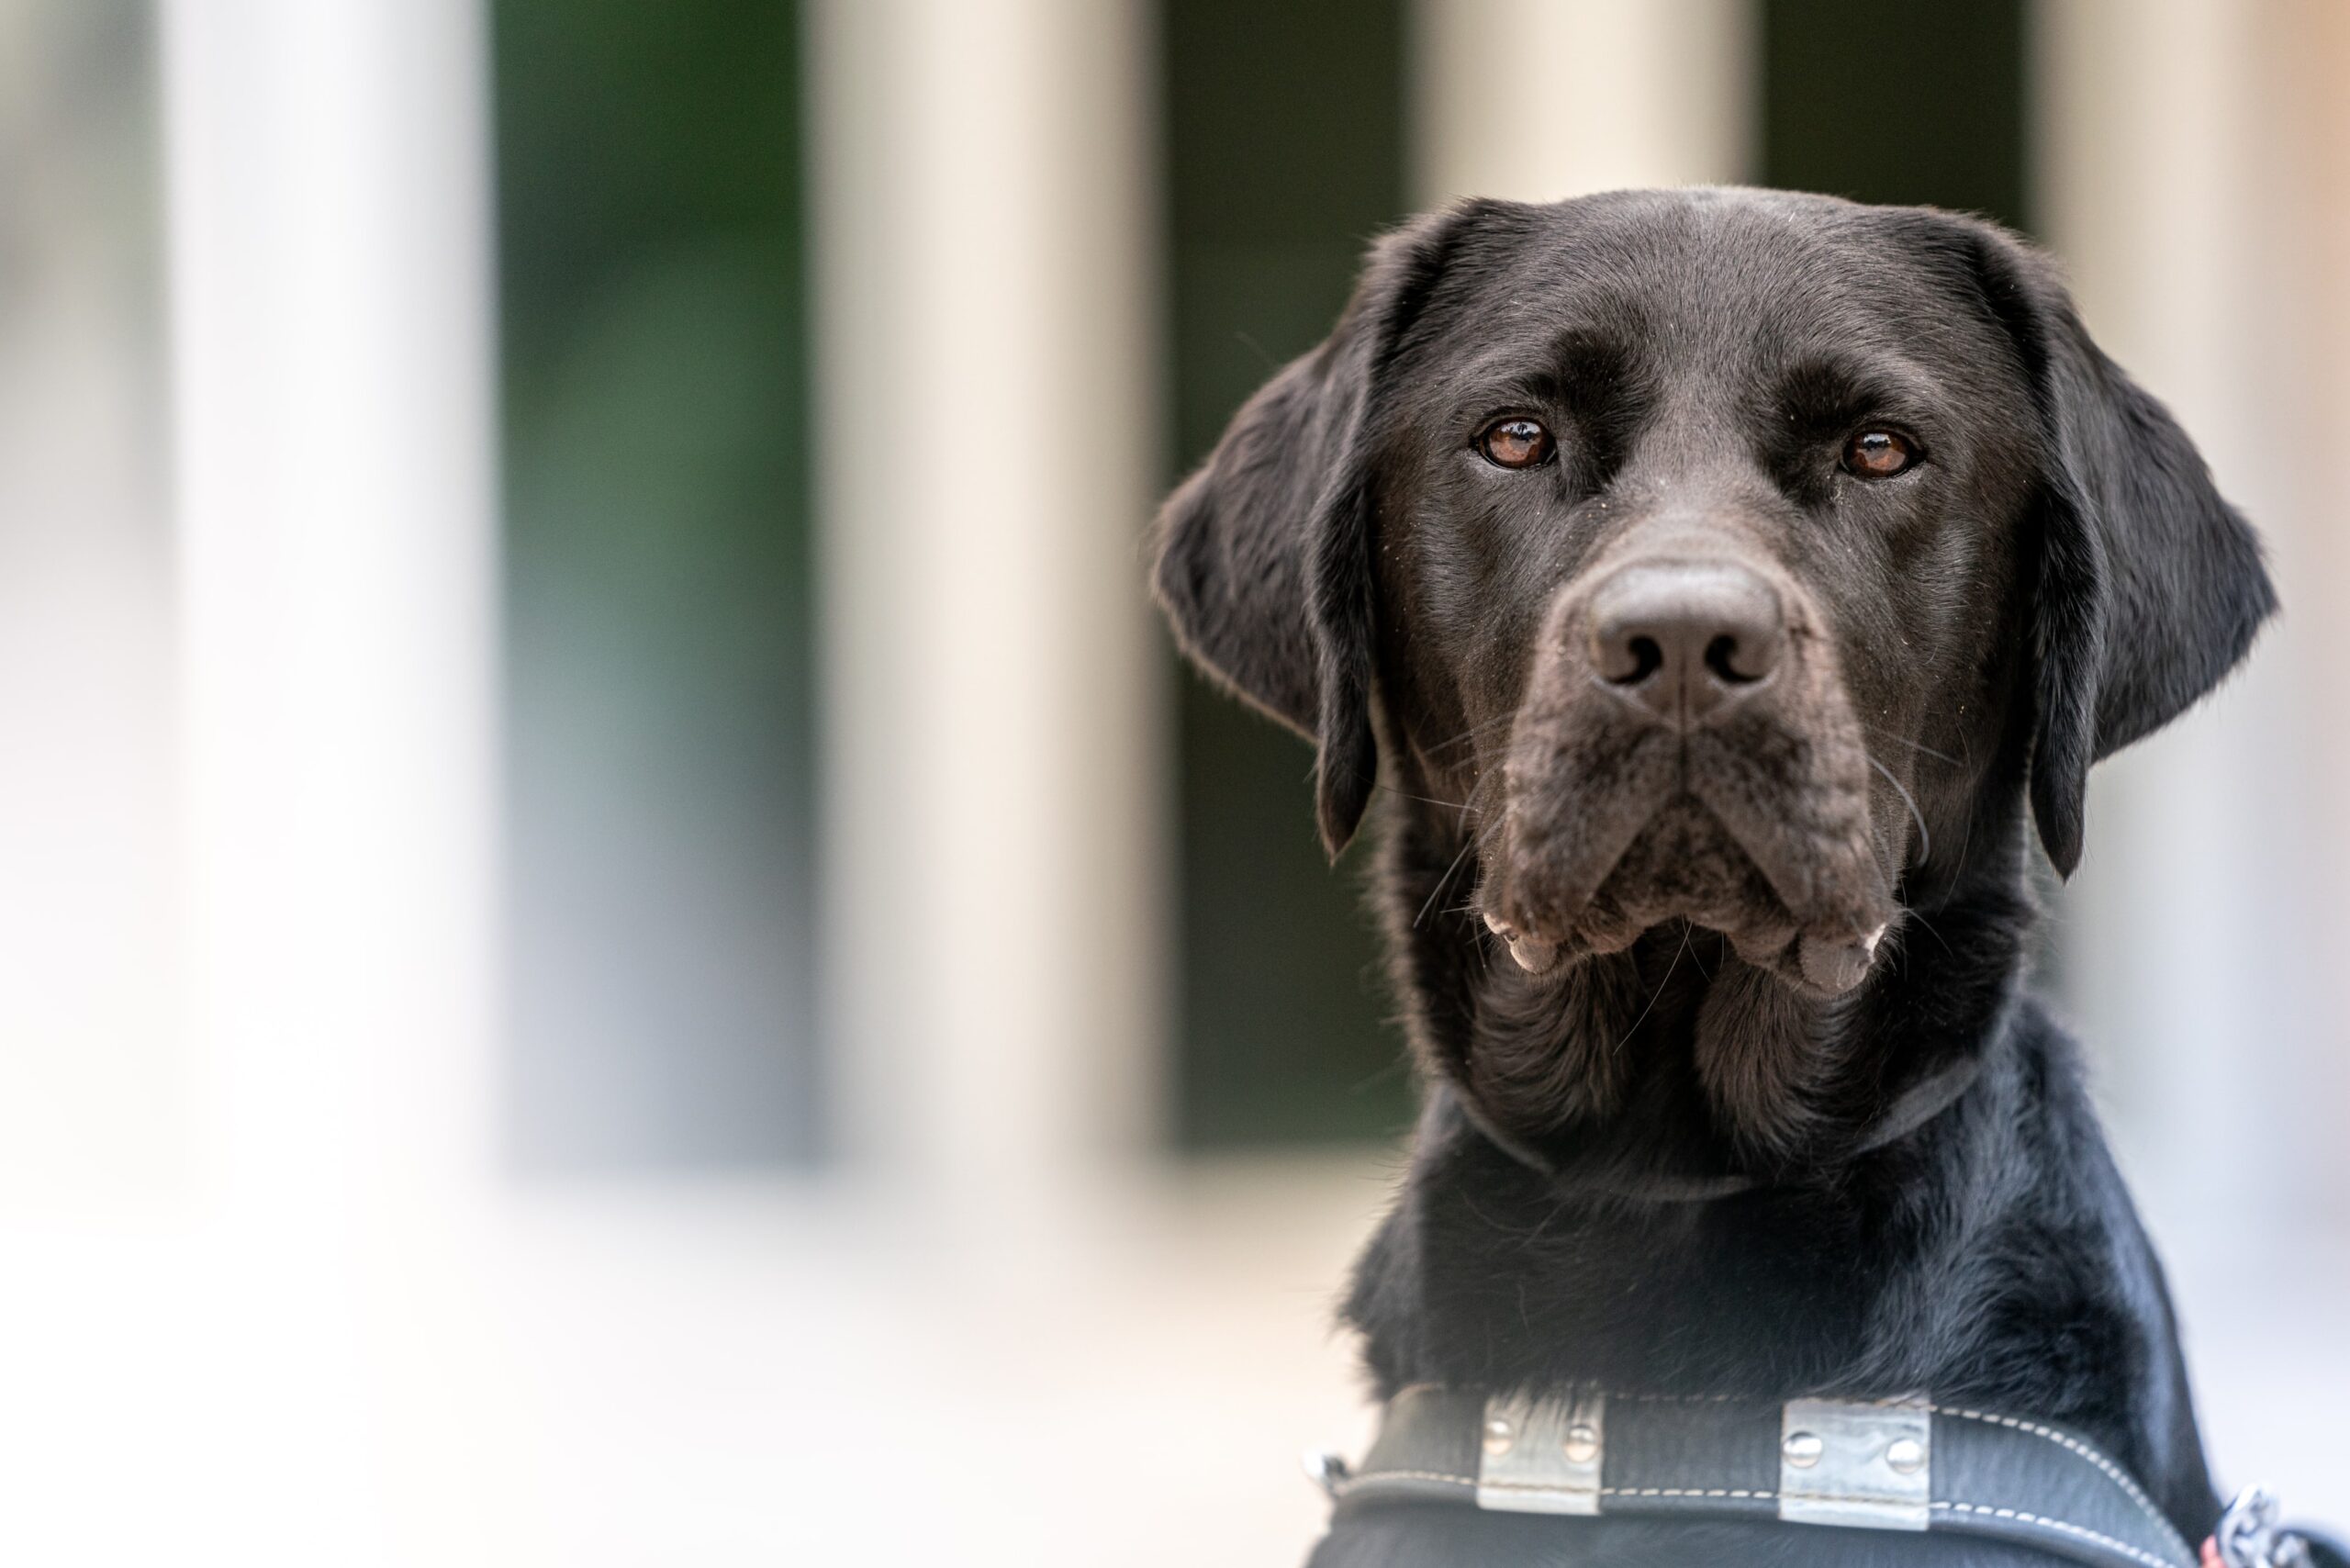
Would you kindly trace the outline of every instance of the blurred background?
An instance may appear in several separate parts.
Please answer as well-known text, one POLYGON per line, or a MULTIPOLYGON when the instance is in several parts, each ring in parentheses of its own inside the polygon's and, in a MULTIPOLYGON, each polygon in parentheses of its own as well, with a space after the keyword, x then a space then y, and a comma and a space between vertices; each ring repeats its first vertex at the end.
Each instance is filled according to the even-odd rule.
POLYGON ((2046 981, 2088 1036, 2121 1153, 2172 1267, 2222 1484, 2268 1479, 2300 1508, 2350 1519, 2350 1451, 2328 1417, 2350 1398, 2350 929, 2344 686, 2350 568, 2334 472, 2350 411, 2350 8, 2293 0, 0 0, 0 1555, 19 1562, 725 1563, 1297 1561, 1322 1515, 1293 1456, 1364 1428, 1335 1293, 1398 1171, 1413 1094, 1348 864, 1320 861, 1302 745, 1181 674, 1141 593, 1144 520, 1250 388, 1327 329, 1368 236, 1455 193, 1546 199, 1622 185, 1744 181, 1984 211, 2054 248, 2104 343, 2175 408, 2266 535, 2288 610, 2242 679, 2098 777, 2085 869, 2057 900, 2046 981))

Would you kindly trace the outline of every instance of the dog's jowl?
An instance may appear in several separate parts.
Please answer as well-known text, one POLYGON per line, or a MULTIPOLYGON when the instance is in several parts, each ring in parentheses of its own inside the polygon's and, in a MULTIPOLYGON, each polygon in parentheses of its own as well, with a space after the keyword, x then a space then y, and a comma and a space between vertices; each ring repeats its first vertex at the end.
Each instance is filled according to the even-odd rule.
MULTIPOLYGON (((2103 1455, 2179 1540, 2200 1542, 2218 1513, 2160 1272, 2096 1128, 2073 1047, 2025 991, 2035 852, 2068 874, 2083 856, 2087 769, 2192 704, 2241 658, 2273 603, 2257 543, 2170 416, 2088 341, 2050 263, 2008 233, 1965 218, 1775 192, 1622 193, 1546 207, 1471 202, 1380 241, 1334 334, 1258 392, 1158 519, 1156 589, 1185 649, 1203 669, 1315 745, 1319 830, 1334 855, 1372 817, 1390 966, 1427 1090, 1409 1175, 1347 1297, 1376 1393, 1561 1402, 1604 1390, 1619 1436, 1641 1406, 1924 1399, 1938 1410, 2002 1412, 2103 1455)), ((1789 1526, 1777 1518, 1679 1519, 1612 1507, 1622 1439, 1606 1437, 1593 1518, 1342 1494, 1317 1562, 2040 1562, 2030 1541, 1789 1526)), ((1785 1463, 1804 1464, 1817 1439, 1790 1430, 1785 1463)))

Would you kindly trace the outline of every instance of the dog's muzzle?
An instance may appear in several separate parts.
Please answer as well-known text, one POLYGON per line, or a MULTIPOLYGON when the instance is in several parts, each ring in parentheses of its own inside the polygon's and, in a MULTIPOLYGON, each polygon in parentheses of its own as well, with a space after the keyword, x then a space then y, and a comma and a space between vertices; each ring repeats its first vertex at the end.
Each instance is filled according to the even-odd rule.
POLYGON ((1707 555, 1645 555, 1604 566, 1561 592, 1546 620, 1506 757, 1507 824, 1489 862, 1482 913, 1521 969, 1540 975, 1577 954, 1618 952, 1646 931, 1677 918, 1723 933, 1743 958, 1816 995, 1839 995, 1866 977, 1895 910, 1872 830, 1869 756, 1817 612, 1795 583, 1766 566, 1721 552, 1707 555))

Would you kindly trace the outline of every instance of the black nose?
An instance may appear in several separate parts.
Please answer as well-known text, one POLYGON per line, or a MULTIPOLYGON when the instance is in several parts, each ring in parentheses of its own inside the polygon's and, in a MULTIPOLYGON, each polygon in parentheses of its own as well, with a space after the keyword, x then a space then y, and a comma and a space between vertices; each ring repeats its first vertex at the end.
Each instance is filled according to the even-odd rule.
POLYGON ((1783 658, 1787 640, 1783 608, 1772 586, 1750 568, 1727 563, 1642 562, 1621 566, 1597 588, 1590 603, 1591 655, 1596 674, 1668 723, 1693 727, 1765 681, 1783 658))

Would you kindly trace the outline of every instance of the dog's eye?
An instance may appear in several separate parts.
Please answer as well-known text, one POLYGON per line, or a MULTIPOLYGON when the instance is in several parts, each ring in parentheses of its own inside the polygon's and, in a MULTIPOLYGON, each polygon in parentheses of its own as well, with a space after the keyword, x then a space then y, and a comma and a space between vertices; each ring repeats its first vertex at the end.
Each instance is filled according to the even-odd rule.
POLYGON ((1897 432, 1884 430, 1868 430, 1856 434, 1846 442, 1842 457, 1843 466, 1854 476, 1868 479, 1890 478, 1912 467, 1919 458, 1915 443, 1897 432))
POLYGON ((1504 468, 1523 469, 1539 466, 1549 459, 1556 447, 1550 432, 1538 421, 1521 417, 1500 420, 1485 429, 1477 439, 1476 448, 1486 460, 1504 468))

